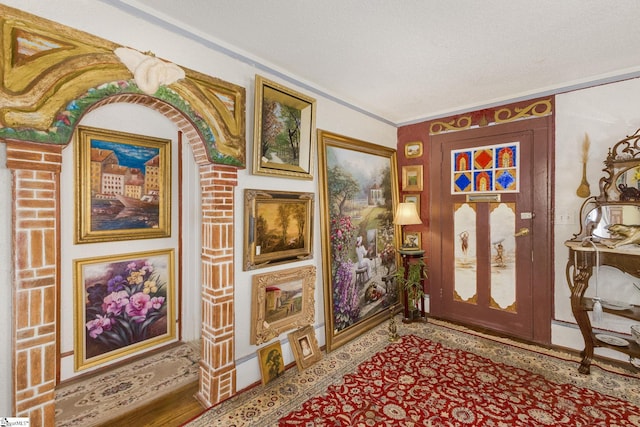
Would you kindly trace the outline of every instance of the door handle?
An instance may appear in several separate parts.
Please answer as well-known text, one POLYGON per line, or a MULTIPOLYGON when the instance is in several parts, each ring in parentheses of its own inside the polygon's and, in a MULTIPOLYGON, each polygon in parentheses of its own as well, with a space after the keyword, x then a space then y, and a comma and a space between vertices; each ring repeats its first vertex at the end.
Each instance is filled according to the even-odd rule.
POLYGON ((523 228, 525 227, 521 228, 520 229, 517 233, 514 234, 515 238, 516 237, 524 236, 529 234, 530 230, 527 228, 523 228))

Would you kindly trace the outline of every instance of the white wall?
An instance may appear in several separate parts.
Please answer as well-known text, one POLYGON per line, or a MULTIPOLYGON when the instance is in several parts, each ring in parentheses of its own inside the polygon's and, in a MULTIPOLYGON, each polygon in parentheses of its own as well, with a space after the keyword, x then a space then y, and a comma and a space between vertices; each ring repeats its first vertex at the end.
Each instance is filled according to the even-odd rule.
MULTIPOLYGON (((171 197, 173 206, 171 218, 171 236, 167 238, 133 240, 103 243, 73 244, 75 197, 76 189, 74 173, 75 168, 74 151, 75 147, 72 142, 63 151, 63 159, 60 184, 60 222, 61 254, 60 271, 61 275, 60 322, 60 352, 67 356, 61 358, 61 381, 75 377, 73 360, 74 340, 74 295, 74 275, 73 264, 74 260, 138 252, 176 248, 175 256, 178 257, 178 217, 177 213, 179 184, 178 179, 172 179, 171 197)), ((171 155, 173 176, 178 176, 177 128, 171 121, 155 111, 139 105, 129 104, 109 104, 87 114, 82 118, 80 125, 114 130, 153 137, 167 139, 172 141, 171 155)), ((195 288, 195 295, 198 295, 199 288, 195 288)), ((190 288, 186 293, 194 295, 190 288)), ((195 163, 192 155, 190 163, 195 163)), ((81 371, 87 373, 90 369, 81 371)))
MULTIPOLYGON (((250 174, 253 142, 253 124, 254 78, 256 73, 317 99, 316 128, 390 147, 396 147, 396 128, 334 101, 306 83, 296 84, 301 80, 265 63, 240 60, 215 50, 207 43, 201 44, 126 14, 104 2, 73 0, 2 0, 2 3, 141 51, 151 51, 161 58, 244 87, 247 95, 246 113, 247 169, 239 171, 235 200, 237 208, 235 214, 235 259, 237 267, 235 277, 236 312, 235 317, 237 374, 237 386, 239 390, 259 380, 260 374, 255 355, 258 347, 249 344, 251 294, 251 276, 257 272, 242 272, 243 192, 245 188, 313 192, 318 194, 317 155, 314 167, 314 180, 306 181, 256 176, 250 174)), ((175 129, 149 111, 132 110, 123 105, 114 105, 105 110, 100 109, 86 117, 84 124, 100 127, 119 128, 126 131, 175 139, 175 129), (130 123, 125 117, 131 117, 135 123, 130 123)), ((193 208, 185 214, 185 241, 190 243, 184 269, 198 272, 185 281, 190 282, 199 280, 199 251, 192 246, 199 243, 199 224, 193 212, 199 211, 197 169, 191 164, 185 164, 185 179, 189 188, 185 190, 186 202, 193 208)), ((316 333, 320 345, 324 345, 324 280, 321 261, 319 197, 315 200, 314 259, 258 270, 260 273, 298 266, 316 265, 318 272, 316 287, 316 333)), ((0 334, 5 342, 0 343, 0 395, 11 396, 11 332, 10 309, 3 314, 8 321, 0 321, 0 334)), ((63 283, 70 284, 71 259, 85 256, 81 248, 75 249, 65 240, 63 244, 62 265, 63 283)), ((69 294, 63 290, 63 324, 62 351, 69 351, 72 341, 68 327, 72 322, 69 294)), ((0 280, 11 272, 11 242, 4 236, 0 241, 0 261, 0 280)), ((199 309, 200 287, 187 283, 183 288, 186 310, 199 309)), ((10 182, 4 160, 0 156, 0 200, 11 199, 10 182)), ((63 172, 64 188, 70 188, 73 163, 70 147, 64 149, 63 172)), ((11 302, 10 280, 1 280, 0 297, 11 302)), ((284 333, 280 338, 286 363, 294 361, 284 333)), ((2 211, 0 215, 0 229, 9 230, 10 220, 8 212, 2 211)), ((120 245, 106 244, 95 253, 125 250, 120 245)), ((0 399, 0 415, 9 414, 11 403, 6 399, 0 399)), ((71 376, 71 358, 65 358, 63 365, 64 378, 71 376)), ((198 332, 189 321, 185 327, 185 337, 192 337, 198 332)), ((64 206, 73 207, 72 192, 64 190, 64 206)), ((72 225, 64 220, 62 225, 65 236, 72 225)), ((197 318, 193 311, 187 311, 190 320, 197 318)), ((158 241, 158 245, 165 247, 170 241, 158 241)), ((143 241, 130 244, 147 247, 143 241)))
MULTIPOLYGON (((552 329, 552 340, 554 344, 581 350, 585 346, 577 328, 561 322, 575 323, 569 302, 570 292, 565 277, 565 268, 568 258, 568 251, 563 243, 579 230, 579 208, 584 200, 575 195, 582 177, 581 151, 585 133, 590 137, 591 145, 587 167, 587 177, 592 195, 599 194, 598 184, 609 148, 628 135, 634 134, 640 126, 640 109, 636 106, 640 95, 640 78, 615 83, 593 87, 556 96, 555 219, 555 315, 557 320, 552 329), (569 218, 569 224, 557 224, 561 217, 569 218)), ((601 298, 640 304, 640 294, 632 284, 635 278, 606 266, 599 269, 598 292, 601 298)), ((622 332, 628 334, 630 322, 605 313, 602 323, 593 325, 603 329, 622 332)), ((626 360, 621 353, 597 349, 595 353, 626 360)), ((595 292, 595 274, 591 279, 587 294, 593 296, 595 292)))

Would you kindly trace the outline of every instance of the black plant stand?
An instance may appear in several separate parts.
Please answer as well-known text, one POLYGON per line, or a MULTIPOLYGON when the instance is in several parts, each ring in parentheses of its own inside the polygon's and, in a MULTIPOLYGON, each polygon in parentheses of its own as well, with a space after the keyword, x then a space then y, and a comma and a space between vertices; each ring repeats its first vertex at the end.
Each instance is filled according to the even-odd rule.
MULTIPOLYGON (((418 317, 412 316, 409 307, 408 295, 405 289, 402 290, 404 308, 403 323, 426 322, 425 302, 424 297, 421 297, 419 315, 418 317)), ((400 249, 398 252, 402 258, 405 279, 407 279, 410 265, 417 259, 423 258, 425 250, 404 250, 400 249)), ((424 290, 424 279, 421 279, 424 290)))

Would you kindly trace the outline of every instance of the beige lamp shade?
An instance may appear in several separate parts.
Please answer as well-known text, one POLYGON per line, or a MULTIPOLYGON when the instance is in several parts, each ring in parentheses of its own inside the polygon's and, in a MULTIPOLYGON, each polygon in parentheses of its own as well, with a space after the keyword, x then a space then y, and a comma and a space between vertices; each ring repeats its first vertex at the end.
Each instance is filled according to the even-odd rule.
POLYGON ((416 204, 411 202, 404 202, 398 204, 396 212, 394 218, 394 224, 399 225, 408 225, 421 224, 422 222, 419 216, 416 208, 416 204))

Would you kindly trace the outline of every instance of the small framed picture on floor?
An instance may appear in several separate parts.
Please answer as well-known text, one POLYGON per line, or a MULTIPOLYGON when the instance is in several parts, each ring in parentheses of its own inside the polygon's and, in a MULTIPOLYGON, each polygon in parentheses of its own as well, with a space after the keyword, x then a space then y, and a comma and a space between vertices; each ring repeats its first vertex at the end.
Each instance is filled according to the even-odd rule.
POLYGON ((298 370, 301 371, 307 368, 317 362, 321 359, 321 355, 313 327, 309 325, 287 335, 292 349, 298 370))
POLYGON ((278 341, 258 350, 258 354, 260 369, 261 370, 262 384, 265 385, 283 374, 285 370, 284 361, 280 342, 278 341))

